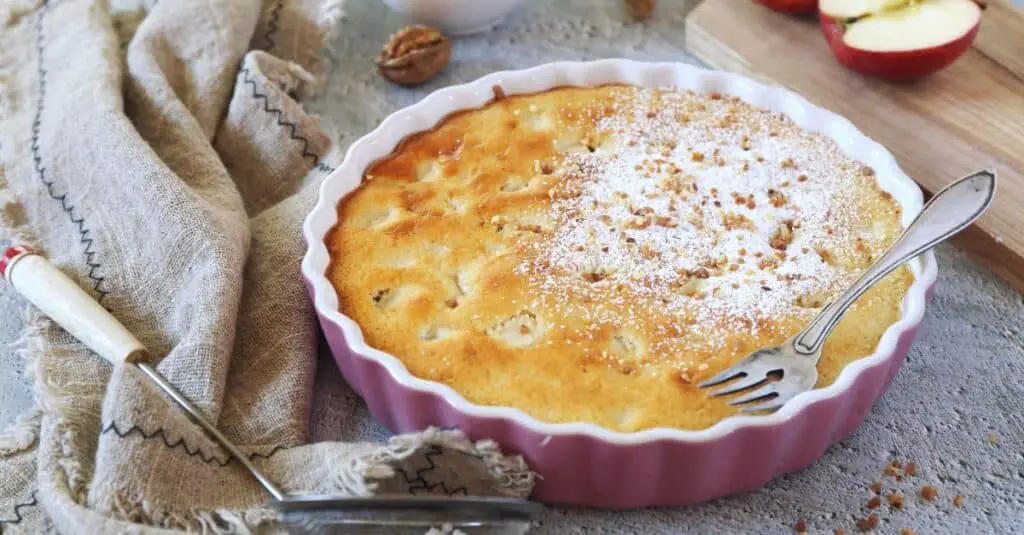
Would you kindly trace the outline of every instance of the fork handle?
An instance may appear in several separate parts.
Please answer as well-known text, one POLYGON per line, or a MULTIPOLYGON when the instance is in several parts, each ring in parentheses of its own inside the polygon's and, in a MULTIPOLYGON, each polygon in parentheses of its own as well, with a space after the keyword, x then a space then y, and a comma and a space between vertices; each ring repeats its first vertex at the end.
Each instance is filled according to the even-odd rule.
POLYGON ((0 255, 0 274, 11 286, 36 307, 75 337, 102 357, 113 364, 138 362, 147 359, 147 351, 141 342, 91 296, 37 251, 26 245, 16 245, 8 248, 0 255))
POLYGON ((37 251, 26 245, 14 245, 0 254, 0 274, 15 290, 78 340, 115 366, 122 363, 135 366, 157 387, 170 397, 215 441, 233 456, 264 488, 276 500, 283 500, 286 495, 264 475, 246 454, 216 428, 200 409, 175 387, 154 367, 147 363, 148 353, 144 345, 123 325, 84 290, 37 251))
POLYGON ((822 310, 794 339, 794 347, 800 354, 813 355, 820 351, 827 337, 853 303, 869 288, 907 261, 930 249, 966 228, 981 216, 993 202, 996 186, 996 175, 994 169, 985 169, 961 178, 936 193, 880 259, 865 271, 858 280, 836 299, 822 310))

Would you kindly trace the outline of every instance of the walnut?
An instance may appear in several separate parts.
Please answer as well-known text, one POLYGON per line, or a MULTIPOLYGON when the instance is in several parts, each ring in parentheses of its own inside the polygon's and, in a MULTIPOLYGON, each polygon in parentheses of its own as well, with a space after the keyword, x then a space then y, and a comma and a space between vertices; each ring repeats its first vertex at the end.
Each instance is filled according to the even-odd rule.
POLYGON ((676 194, 681 194, 687 185, 682 178, 675 175, 663 177, 658 184, 661 188, 676 194))
POLYGON ((656 224, 661 227, 672 228, 678 227, 678 222, 674 218, 667 216, 657 216, 655 219, 656 224))
POLYGON ((741 214, 727 212, 722 215, 723 220, 722 222, 727 230, 746 229, 752 230, 755 229, 755 224, 751 219, 741 214))
POLYGON ((869 516, 863 519, 857 520, 856 524, 859 529, 864 532, 870 531, 877 527, 879 523, 878 517, 874 514, 870 514, 869 516))
POLYGON ((788 245, 793 242, 792 225, 785 222, 780 225, 771 239, 770 244, 772 248, 779 250, 785 250, 788 245))
POLYGON ((649 227, 653 221, 653 217, 649 214, 647 215, 635 216, 631 219, 626 222, 625 227, 633 229, 645 229, 649 227))
MULTIPOLYGON (((815 251, 822 261, 830 265, 836 265, 836 260, 833 254, 829 250, 822 247, 816 247, 815 251)), ((892 475, 900 475, 895 473, 892 475)))
POLYGON ((452 46, 450 40, 438 30, 424 25, 406 26, 393 35, 377 57, 377 65, 382 76, 392 82, 402 85, 418 85, 432 78, 446 66, 450 59, 452 46))
MULTIPOLYGON (((906 466, 904 470, 904 475, 909 476, 914 476, 917 471, 917 467, 915 463, 909 462, 906 466)), ((858 244, 862 246, 863 241, 859 241, 858 244)))
POLYGON ((770 202, 774 207, 779 208, 784 206, 788 201, 788 197, 784 194, 774 189, 768 189, 768 197, 770 202))

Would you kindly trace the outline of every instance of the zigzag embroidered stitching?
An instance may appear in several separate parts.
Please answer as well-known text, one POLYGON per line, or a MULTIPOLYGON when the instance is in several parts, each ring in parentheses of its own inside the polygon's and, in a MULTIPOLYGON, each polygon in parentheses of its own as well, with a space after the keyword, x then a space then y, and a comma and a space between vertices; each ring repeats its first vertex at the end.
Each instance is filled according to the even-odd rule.
POLYGON ((33 491, 31 494, 32 500, 29 502, 23 502, 14 506, 14 511, 15 519, 4 519, 0 518, 0 524, 5 524, 12 525, 20 523, 23 519, 21 513, 21 509, 35 506, 38 504, 37 491, 33 491))
POLYGON ((259 93, 257 88, 256 81, 252 78, 251 73, 248 67, 242 67, 243 78, 243 82, 251 85, 252 89, 252 98, 263 101, 263 110, 269 114, 277 115, 276 123, 280 126, 289 128, 289 135, 290 139, 303 142, 302 155, 305 158, 311 158, 316 168, 322 171, 328 172, 332 172, 334 168, 322 162, 319 156, 309 151, 309 140, 297 133, 297 125, 284 119, 282 110, 270 107, 268 95, 259 93))
POLYGON ((430 451, 426 452, 424 456, 429 466, 420 469, 415 472, 416 478, 411 478, 405 470, 401 468, 396 468, 396 472, 402 475, 403 479, 410 485, 408 489, 410 494, 416 494, 419 490, 429 492, 435 489, 440 488, 442 492, 448 496, 452 496, 456 494, 468 495, 468 490, 464 485, 451 490, 449 490, 443 481, 432 485, 428 483, 424 476, 428 473, 436 469, 436 465, 434 461, 434 457, 443 454, 443 449, 437 445, 430 445, 430 451))
POLYGON ((272 11, 267 24, 268 28, 264 35, 264 39, 266 43, 265 51, 270 52, 276 45, 276 44, 272 37, 279 29, 278 22, 284 2, 282 1, 278 1, 272 11))
POLYGON ((60 203, 61 208, 68 216, 71 222, 77 226, 81 244, 84 245, 85 262, 89 269, 87 277, 93 281, 93 288, 98 294, 97 301, 102 304, 103 299, 109 292, 102 289, 101 285, 106 279, 102 276, 96 275, 96 271, 101 268, 101 264, 93 260, 97 252, 93 250, 94 240, 89 237, 90 231, 85 225, 85 219, 75 214, 75 207, 68 204, 67 193, 55 194, 54 180, 46 178, 46 169, 42 164, 39 142, 42 116, 46 91, 46 78, 47 72, 43 65, 43 57, 44 53, 42 23, 49 6, 48 1, 44 1, 43 6, 36 21, 36 35, 37 75, 39 79, 39 94, 36 112, 32 124, 31 148, 35 164, 34 167, 40 180, 45 187, 50 198, 60 203))
MULTIPOLYGON (((125 438, 134 432, 145 439, 159 438, 167 448, 174 449, 180 447, 187 455, 200 458, 205 464, 214 464, 221 467, 225 467, 233 461, 232 457, 222 460, 214 455, 208 455, 198 447, 190 448, 182 437, 172 443, 162 427, 148 433, 134 425, 122 432, 113 421, 102 429, 101 435, 113 432, 121 438, 125 438)), ((290 448, 279 444, 267 453, 249 453, 249 459, 268 459, 278 452, 290 448)))

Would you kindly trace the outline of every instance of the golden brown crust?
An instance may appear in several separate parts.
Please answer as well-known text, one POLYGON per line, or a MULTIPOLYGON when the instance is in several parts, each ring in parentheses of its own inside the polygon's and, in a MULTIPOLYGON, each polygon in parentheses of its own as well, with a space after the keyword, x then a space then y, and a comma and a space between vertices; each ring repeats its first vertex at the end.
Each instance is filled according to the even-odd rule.
MULTIPOLYGON (((625 432, 660 426, 701 430, 736 411, 694 386, 758 347, 780 342, 794 333, 895 238, 900 229, 898 205, 857 162, 844 157, 828 138, 803 133, 789 120, 730 98, 613 86, 561 89, 502 98, 479 110, 455 114, 430 131, 409 137, 393 154, 370 167, 363 184, 338 205, 339 226, 326 237, 332 261, 328 276, 340 295, 341 311, 359 323, 368 344, 399 357, 414 375, 448 384, 473 403, 516 407, 546 422, 585 421, 625 432), (650 151, 641 162, 637 149, 650 151)), ((819 387, 832 383, 845 364, 872 353, 884 330, 899 318, 901 298, 914 277, 902 268, 865 294, 828 339, 820 366, 819 387)))

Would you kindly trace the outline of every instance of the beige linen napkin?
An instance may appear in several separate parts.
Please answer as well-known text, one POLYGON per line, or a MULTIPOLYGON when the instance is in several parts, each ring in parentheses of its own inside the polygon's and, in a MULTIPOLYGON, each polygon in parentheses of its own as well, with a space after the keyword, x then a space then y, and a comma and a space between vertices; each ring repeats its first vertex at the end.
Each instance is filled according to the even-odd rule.
MULTIPOLYGON (((387 444, 306 443, 316 351, 315 319, 298 269, 303 250, 300 222, 315 199, 317 185, 341 157, 330 136, 299 103, 315 94, 324 67, 320 54, 321 42, 339 25, 340 5, 305 5, 301 1, 189 0, 150 2, 139 15, 118 16, 101 0, 8 0, 0 4, 0 238, 33 244, 91 293, 152 350, 163 373, 192 399, 286 491, 359 495, 430 492, 525 496, 532 489, 533 477, 520 457, 505 457, 490 440, 474 443, 458 431, 433 430, 395 437, 387 444)), ((0 436, 0 531, 7 533, 111 533, 177 530, 217 533, 273 532, 279 528, 262 504, 268 497, 244 471, 133 371, 112 367, 37 313, 4 284, 0 328, 23 330, 16 350, 33 384, 36 407, 0 436)))

